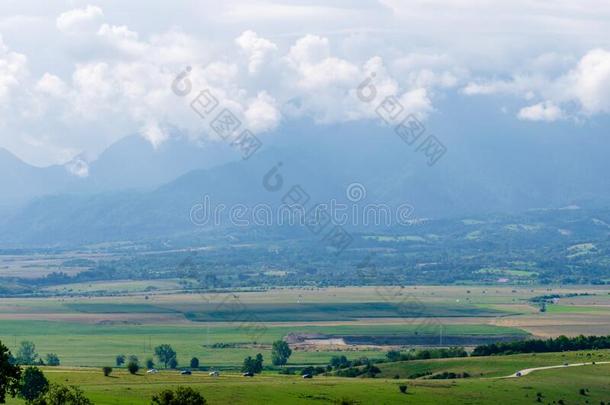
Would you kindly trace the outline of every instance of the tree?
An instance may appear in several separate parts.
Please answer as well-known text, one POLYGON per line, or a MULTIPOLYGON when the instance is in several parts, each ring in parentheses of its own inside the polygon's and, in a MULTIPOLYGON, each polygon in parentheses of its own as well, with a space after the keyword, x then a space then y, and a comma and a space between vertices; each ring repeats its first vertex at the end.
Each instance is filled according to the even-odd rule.
POLYGON ((177 387, 174 392, 170 389, 166 389, 157 394, 152 397, 152 405, 206 405, 207 402, 203 396, 191 388, 189 387, 177 387))
POLYGON ((128 363, 133 362, 138 363, 139 365, 139 360, 137 356, 135 355, 130 355, 127 360, 128 360, 128 363))
POLYGON ((260 353, 256 355, 255 362, 255 373, 261 373, 263 369, 263 357, 260 353))
POLYGON ((29 367, 24 370, 21 381, 20 396, 28 402, 30 402, 38 398, 48 390, 49 383, 41 370, 36 367, 29 367))
POLYGON ((401 393, 405 394, 407 392, 408 388, 408 386, 406 385, 399 385, 399 389, 401 393))
POLYGON ((154 368, 154 363, 153 359, 150 358, 146 360, 146 368, 149 369, 149 370, 154 368))
POLYGON ((51 384, 47 392, 31 404, 36 405, 93 405, 93 402, 86 398, 82 390, 75 386, 68 387, 57 384, 51 384))
POLYGON ((60 364, 60 360, 56 353, 50 353, 46 355, 46 365, 51 366, 59 366, 60 364))
POLYGON ((176 369, 178 366, 178 362, 176 358, 177 357, 172 357, 174 358, 171 358, 168 365, 169 365, 169 368, 174 369, 176 369))
POLYGON ((18 350, 16 358, 16 362, 21 365, 30 365, 35 364, 36 360, 38 356, 36 352, 34 343, 30 341, 22 341, 18 350))
POLYGON ((116 356, 116 366, 118 367, 122 366, 125 362, 126 358, 126 356, 121 354, 116 356))
POLYGON ((105 377, 109 377, 113 370, 112 367, 105 366, 107 367, 103 367, 103 373, 105 377))
POLYGON ((134 375, 139 371, 140 367, 138 362, 132 360, 127 364, 127 368, 130 373, 130 374, 134 375))
POLYGON ((255 367, 255 361, 251 356, 247 356, 244 360, 241 371, 245 373, 254 373, 255 367))
POLYGON ((288 343, 282 340, 278 340, 273 342, 272 349, 272 364, 278 366, 282 366, 286 364, 288 360, 292 353, 292 351, 289 346, 288 343))
POLYGON ((14 398, 18 392, 18 390, 21 378, 21 371, 19 367, 15 365, 11 359, 14 359, 7 347, 0 342, 0 403, 5 403, 6 395, 7 394, 14 398))
POLYGON ((195 369, 199 368, 199 359, 197 357, 193 357, 190 362, 190 367, 194 369, 195 369))
POLYGON ((261 372, 263 368, 263 357, 259 352, 254 359, 250 356, 245 358, 242 366, 242 372, 248 372, 257 374, 261 372))
POLYGON ((155 350, 155 354, 161 363, 163 363, 166 369, 171 360, 176 357, 177 354, 169 344, 163 344, 156 347, 155 350))
POLYGON ((386 358, 391 362, 395 362, 400 361, 401 355, 400 351, 395 350, 391 350, 386 353, 386 358))
POLYGON ((346 356, 342 355, 340 356, 334 356, 331 358, 330 365, 334 368, 336 369, 349 367, 350 363, 346 357, 346 356))

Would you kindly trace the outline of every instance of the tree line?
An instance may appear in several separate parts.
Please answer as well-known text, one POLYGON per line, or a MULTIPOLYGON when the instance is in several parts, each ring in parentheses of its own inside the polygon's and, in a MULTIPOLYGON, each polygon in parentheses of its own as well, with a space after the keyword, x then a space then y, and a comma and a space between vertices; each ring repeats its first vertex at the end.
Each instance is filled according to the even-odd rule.
POLYGON ((587 336, 582 335, 572 338, 564 336, 560 336, 556 338, 544 339, 534 339, 521 341, 494 343, 490 344, 477 346, 470 355, 475 356, 505 355, 523 353, 535 353, 558 352, 583 350, 606 349, 610 349, 610 336, 587 336))

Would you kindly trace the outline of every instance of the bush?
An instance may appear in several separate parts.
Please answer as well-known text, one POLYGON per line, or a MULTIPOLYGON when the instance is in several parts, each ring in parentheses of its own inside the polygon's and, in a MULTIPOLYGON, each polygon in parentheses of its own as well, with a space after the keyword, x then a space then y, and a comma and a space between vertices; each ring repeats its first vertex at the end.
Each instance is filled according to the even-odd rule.
POLYGON ((21 378, 21 369, 14 364, 15 360, 7 347, 0 342, 0 404, 5 402, 6 393, 13 397, 17 394, 21 378))
POLYGON ((356 405, 358 404, 355 400, 347 398, 342 398, 338 400, 336 400, 332 403, 339 405, 356 405))
POLYGON ((400 361, 401 355, 400 351, 395 350, 391 350, 386 353, 386 358, 391 362, 395 362, 400 361))
POLYGON ((127 368, 130 373, 130 374, 134 375, 139 371, 140 367, 138 363, 134 361, 130 361, 127 366, 127 368))
POLYGON ((56 384, 51 384, 49 390, 44 395, 33 402, 32 405, 94 405, 89 399, 85 397, 83 392, 78 387, 74 386, 68 387, 56 384))
POLYGON ((427 378, 430 379, 451 379, 468 378, 470 377, 469 373, 466 372, 460 373, 449 372, 445 371, 445 372, 433 375, 427 378))
POLYGON ((197 357, 193 357, 190 362, 190 367, 194 369, 198 369, 200 364, 199 359, 197 357))
POLYGON ((245 373, 245 372, 249 372, 254 374, 258 374, 262 372, 263 366, 263 356, 259 352, 254 359, 250 356, 244 359, 241 371, 245 373))
POLYGON ((170 389, 166 389, 157 394, 152 397, 152 405, 206 405, 207 402, 203 396, 189 387, 177 387, 174 392, 170 389))
POLYGON ((116 366, 118 367, 122 366, 125 362, 126 358, 126 356, 121 354, 122 355, 117 355, 115 361, 116 362, 116 366))
POLYGON ((46 355, 46 365, 51 366, 59 366, 60 364, 60 360, 58 356, 54 353, 50 353, 46 355))
POLYGON ((111 374, 113 370, 112 367, 103 367, 103 370, 102 368, 105 377, 111 376, 109 375, 111 374))
POLYGON ((400 392, 404 394, 407 392, 408 386, 406 385, 400 385, 399 388, 400 392))
POLYGON ((48 390, 49 383, 41 370, 36 367, 29 367, 24 370, 21 382, 20 396, 28 402, 30 402, 38 398, 48 390))
POLYGON ((147 369, 153 369, 154 367, 154 363, 153 359, 150 358, 146 360, 146 365, 147 369))

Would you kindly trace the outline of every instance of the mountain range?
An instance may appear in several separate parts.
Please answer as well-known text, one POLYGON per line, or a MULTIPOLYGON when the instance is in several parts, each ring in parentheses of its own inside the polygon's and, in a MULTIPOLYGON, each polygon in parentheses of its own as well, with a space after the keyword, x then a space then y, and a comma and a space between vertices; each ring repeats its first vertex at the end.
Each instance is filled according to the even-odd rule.
POLYGON ((566 206, 599 207, 610 206, 610 164, 606 156, 609 141, 602 126, 585 129, 586 136, 575 136, 571 123, 556 124, 552 134, 540 132, 537 126, 513 124, 487 126, 485 120, 463 113, 429 122, 427 130, 443 142, 447 152, 431 167, 425 154, 402 141, 391 128, 380 124, 359 122, 333 125, 305 122, 284 125, 274 132, 263 137, 264 147, 248 160, 242 160, 239 153, 228 144, 220 141, 197 145, 185 137, 176 136, 156 149, 139 136, 129 136, 110 147, 89 165, 89 176, 78 178, 60 166, 37 168, 27 165, 5 151, 0 150, 0 168, 5 175, 0 181, 4 196, 2 205, 11 207, 0 221, 0 242, 4 245, 55 245, 168 237, 200 231, 191 221, 191 210, 207 195, 212 205, 242 204, 250 208, 262 203, 277 207, 288 190, 297 185, 310 196, 310 203, 335 201, 350 204, 345 192, 354 183, 365 190, 357 204, 412 205, 415 217, 448 218, 496 213, 516 213, 539 208, 558 208, 566 206), (263 184, 263 178, 275 166, 285 183, 280 191, 269 191, 263 184), (503 134, 493 131, 499 127, 503 128, 503 134))

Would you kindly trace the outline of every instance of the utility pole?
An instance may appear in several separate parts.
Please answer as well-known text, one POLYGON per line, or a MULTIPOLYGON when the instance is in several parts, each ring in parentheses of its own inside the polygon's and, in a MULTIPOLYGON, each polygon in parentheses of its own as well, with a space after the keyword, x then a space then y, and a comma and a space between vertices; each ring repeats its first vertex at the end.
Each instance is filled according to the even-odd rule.
POLYGON ((443 326, 442 324, 438 325, 440 326, 440 345, 442 348, 443 344, 443 326))

